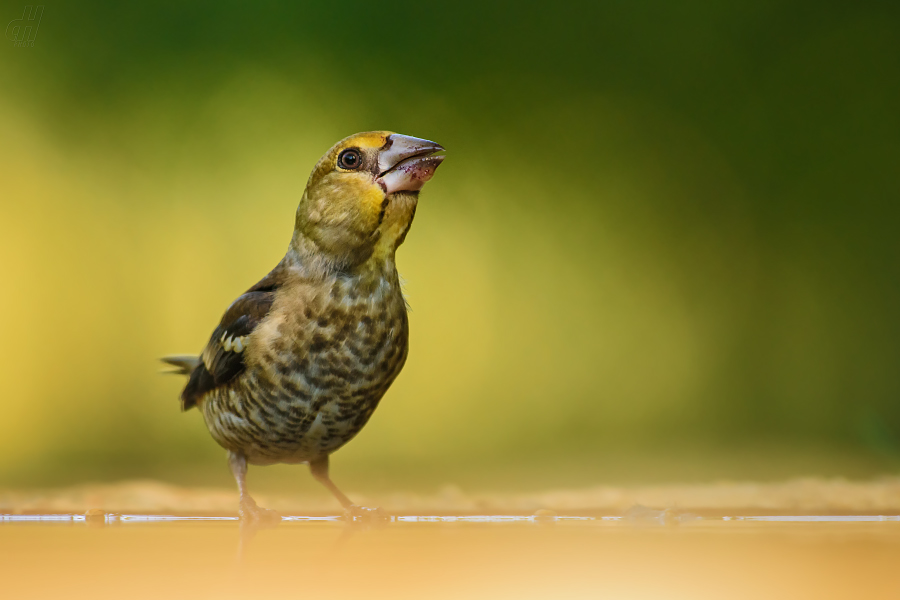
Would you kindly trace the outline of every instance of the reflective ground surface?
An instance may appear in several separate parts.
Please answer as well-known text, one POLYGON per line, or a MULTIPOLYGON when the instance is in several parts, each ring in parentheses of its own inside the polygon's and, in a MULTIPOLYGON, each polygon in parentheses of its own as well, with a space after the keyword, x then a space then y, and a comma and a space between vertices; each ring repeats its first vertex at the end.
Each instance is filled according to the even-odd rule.
POLYGON ((0 514, 0 573, 6 598, 308 598, 717 598, 900 598, 900 515, 717 515, 655 510, 638 506, 620 515, 409 515, 374 523, 348 522, 337 516, 287 516, 276 527, 250 528, 229 517, 198 517, 94 513, 90 515, 0 514))

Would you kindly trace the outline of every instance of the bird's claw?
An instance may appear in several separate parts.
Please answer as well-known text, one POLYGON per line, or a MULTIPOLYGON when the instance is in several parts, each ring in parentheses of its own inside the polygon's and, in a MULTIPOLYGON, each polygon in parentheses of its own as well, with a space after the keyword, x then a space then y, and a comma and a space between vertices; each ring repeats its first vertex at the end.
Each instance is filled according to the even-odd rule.
POLYGON ((366 507, 355 505, 351 505, 345 509, 345 519, 354 522, 377 522, 390 520, 390 514, 385 510, 379 507, 366 507))
POLYGON ((239 516, 241 521, 247 523, 256 525, 271 524, 277 524, 281 522, 281 516, 274 510, 260 507, 252 500, 243 500, 239 506, 239 516))

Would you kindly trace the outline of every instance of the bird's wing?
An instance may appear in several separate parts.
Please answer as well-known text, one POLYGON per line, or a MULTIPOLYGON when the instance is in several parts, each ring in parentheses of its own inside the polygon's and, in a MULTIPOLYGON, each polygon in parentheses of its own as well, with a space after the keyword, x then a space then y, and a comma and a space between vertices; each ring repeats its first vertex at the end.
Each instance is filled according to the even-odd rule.
POLYGON ((237 377, 245 368, 244 351, 248 341, 249 334, 263 321, 270 310, 274 301, 276 291, 284 281, 277 267, 273 272, 235 300, 226 311, 219 324, 214 330, 203 352, 197 365, 190 374, 189 380, 182 393, 182 409, 186 410, 192 407, 209 391, 225 384, 237 377))

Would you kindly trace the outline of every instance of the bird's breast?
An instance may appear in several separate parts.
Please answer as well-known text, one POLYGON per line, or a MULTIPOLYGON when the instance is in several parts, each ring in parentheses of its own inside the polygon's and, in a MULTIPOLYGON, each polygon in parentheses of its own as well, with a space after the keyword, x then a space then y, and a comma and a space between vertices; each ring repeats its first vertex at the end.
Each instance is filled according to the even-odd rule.
MULTIPOLYGON (((295 295, 276 300, 271 317, 255 333, 246 371, 235 385, 217 400, 207 404, 203 411, 224 425, 219 428, 243 429, 242 440, 231 445, 240 445, 252 462, 303 461, 330 452, 347 442, 365 425, 380 400, 402 368, 408 352, 408 322, 405 303, 398 283, 377 281, 362 285, 350 280, 337 280, 317 289, 296 289, 295 295)), ((220 438, 212 424, 210 428, 216 438, 220 438)))

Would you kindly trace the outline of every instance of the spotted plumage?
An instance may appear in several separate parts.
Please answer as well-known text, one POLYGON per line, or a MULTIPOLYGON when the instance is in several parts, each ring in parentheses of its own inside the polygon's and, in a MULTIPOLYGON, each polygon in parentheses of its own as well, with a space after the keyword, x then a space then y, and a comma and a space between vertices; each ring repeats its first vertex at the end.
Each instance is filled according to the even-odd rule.
POLYGON ((413 220, 421 188, 444 158, 432 154, 442 148, 432 142, 385 132, 354 135, 338 143, 316 164, 298 208, 294 234, 285 257, 267 276, 231 303, 200 357, 170 357, 165 360, 190 377, 181 397, 183 410, 198 406, 213 438, 227 450, 241 493, 241 515, 257 519, 263 514, 246 491, 245 476, 247 464, 309 463, 314 476, 329 488, 348 509, 357 509, 327 478, 328 456, 355 436, 365 424, 404 365, 408 351, 408 319, 395 262, 395 250, 403 242, 413 220))
MULTIPOLYGON (((269 309, 269 317, 257 332, 246 335, 248 352, 254 350, 243 362, 243 372, 232 385, 217 386, 207 392, 200 407, 213 437, 226 449, 243 452, 251 463, 304 462, 332 452, 352 438, 365 423, 400 370, 407 356, 408 321, 397 274, 392 264, 352 277, 334 273, 312 282, 299 277, 269 309)), ((242 358, 224 351, 220 340, 210 344, 218 356, 236 362, 242 358)))

